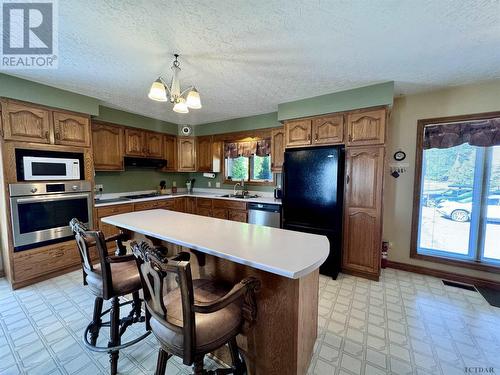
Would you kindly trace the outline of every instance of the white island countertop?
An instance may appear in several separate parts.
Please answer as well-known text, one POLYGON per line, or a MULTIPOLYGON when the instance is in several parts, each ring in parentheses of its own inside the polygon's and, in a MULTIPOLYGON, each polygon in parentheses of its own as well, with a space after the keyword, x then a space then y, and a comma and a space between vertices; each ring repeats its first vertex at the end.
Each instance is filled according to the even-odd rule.
POLYGON ((251 267, 290 278, 297 279, 317 269, 327 259, 329 252, 329 242, 326 236, 317 235, 214 218, 159 209, 139 211, 106 217, 101 219, 105 223, 182 246, 251 267))

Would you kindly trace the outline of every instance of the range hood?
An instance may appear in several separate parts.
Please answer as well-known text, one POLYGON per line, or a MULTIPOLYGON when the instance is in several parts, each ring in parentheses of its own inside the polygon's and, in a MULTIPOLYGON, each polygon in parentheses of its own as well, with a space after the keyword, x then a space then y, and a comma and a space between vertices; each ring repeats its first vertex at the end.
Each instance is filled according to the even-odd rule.
POLYGON ((167 164, 167 160, 161 159, 144 158, 138 157, 124 157, 124 162, 125 166, 139 167, 146 168, 155 168, 157 169, 165 167, 167 164))

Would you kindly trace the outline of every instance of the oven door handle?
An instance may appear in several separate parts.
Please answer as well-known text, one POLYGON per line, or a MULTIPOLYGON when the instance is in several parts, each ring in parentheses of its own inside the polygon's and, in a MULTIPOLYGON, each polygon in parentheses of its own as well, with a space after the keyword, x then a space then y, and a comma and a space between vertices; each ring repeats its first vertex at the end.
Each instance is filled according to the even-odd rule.
POLYGON ((16 203, 26 203, 45 202, 54 201, 65 200, 69 200, 77 198, 85 198, 89 199, 90 198, 90 194, 86 194, 82 193, 83 194, 74 194, 59 196, 43 197, 21 198, 15 199, 16 203))

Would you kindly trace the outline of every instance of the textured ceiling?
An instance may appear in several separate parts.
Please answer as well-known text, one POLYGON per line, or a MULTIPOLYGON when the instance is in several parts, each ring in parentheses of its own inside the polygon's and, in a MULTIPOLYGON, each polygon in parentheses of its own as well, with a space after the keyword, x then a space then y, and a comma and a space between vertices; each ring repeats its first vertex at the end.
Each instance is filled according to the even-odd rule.
POLYGON ((397 94, 409 94, 442 87, 500 78, 500 1, 426 0, 405 1, 395 0, 337 1, 315 0, 250 1, 246 0, 210 1, 73 0, 59 2, 59 66, 57 70, 11 71, 7 73, 101 99, 106 105, 176 123, 196 124, 277 111, 277 104, 384 81, 395 80, 397 94), (169 104, 153 102, 146 97, 152 81, 161 73, 168 79, 172 57, 175 52, 181 53, 181 81, 183 85, 195 84, 201 93, 203 108, 182 116, 173 112, 169 104))

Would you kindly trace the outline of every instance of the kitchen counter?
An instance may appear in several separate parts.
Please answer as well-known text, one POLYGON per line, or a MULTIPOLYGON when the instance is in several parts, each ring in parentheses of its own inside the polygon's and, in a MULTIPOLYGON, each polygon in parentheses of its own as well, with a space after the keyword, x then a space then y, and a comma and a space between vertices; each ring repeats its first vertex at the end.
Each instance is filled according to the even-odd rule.
POLYGON ((319 267, 329 255, 329 243, 326 237, 322 236, 195 215, 160 209, 127 213, 101 218, 103 222, 121 228, 130 239, 138 241, 146 237, 156 242, 166 242, 171 252, 184 251, 192 254, 189 262, 193 278, 208 278, 234 285, 246 277, 253 276, 262 283, 255 296, 257 311, 257 320, 237 337, 238 346, 244 355, 249 375, 282 375, 303 375, 307 373, 317 335, 318 321, 319 267))
POLYGON ((119 199, 113 202, 95 203, 95 207, 102 207, 123 204, 158 200, 163 199, 172 199, 178 197, 195 197, 215 199, 233 200, 242 202, 257 203, 277 204, 281 205, 281 199, 275 199, 271 196, 260 196, 256 198, 250 198, 246 199, 227 197, 223 197, 221 196, 229 193, 224 190, 217 193, 200 191, 189 194, 185 193, 181 193, 165 195, 160 195, 152 197, 132 199, 128 199, 118 200, 125 195, 129 195, 132 193, 108 194, 109 198, 107 199, 119 199))
POLYGON ((296 279, 306 275, 315 270, 325 261, 329 253, 329 243, 327 238, 323 236, 219 219, 159 209, 140 211, 110 216, 101 219, 104 223, 182 246, 234 262, 289 278, 296 279))

